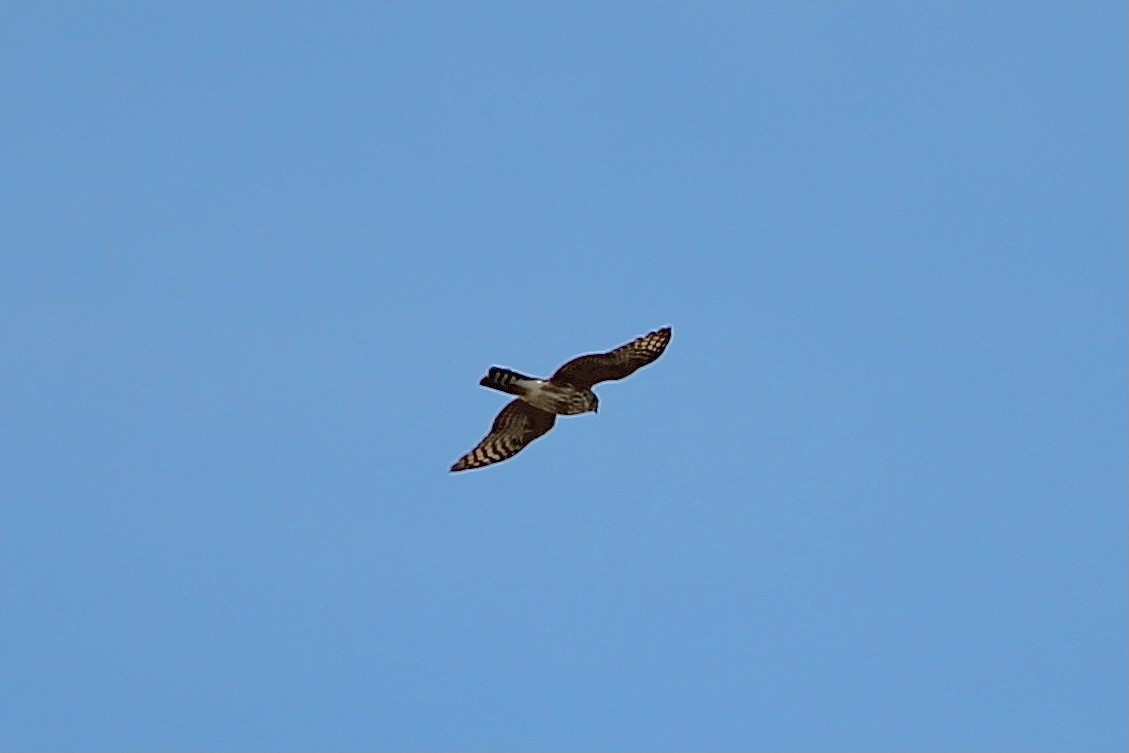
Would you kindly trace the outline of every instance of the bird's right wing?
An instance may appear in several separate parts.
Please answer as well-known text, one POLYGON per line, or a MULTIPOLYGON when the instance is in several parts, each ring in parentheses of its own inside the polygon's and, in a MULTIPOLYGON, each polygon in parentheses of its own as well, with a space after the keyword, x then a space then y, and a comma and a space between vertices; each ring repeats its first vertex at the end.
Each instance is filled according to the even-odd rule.
POLYGON ((594 385, 603 381, 623 379, 642 367, 652 362, 662 355, 671 339, 671 327, 665 327, 642 336, 624 345, 606 353, 581 356, 573 359, 562 366, 550 377, 550 381, 561 384, 569 384, 581 389, 589 389, 594 385))

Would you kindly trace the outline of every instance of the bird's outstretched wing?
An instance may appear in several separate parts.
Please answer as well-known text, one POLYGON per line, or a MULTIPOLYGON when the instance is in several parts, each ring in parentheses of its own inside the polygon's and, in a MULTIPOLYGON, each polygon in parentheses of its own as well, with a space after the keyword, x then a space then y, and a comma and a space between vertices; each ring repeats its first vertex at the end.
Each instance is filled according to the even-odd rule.
POLYGON ((671 327, 666 327, 649 333, 607 353, 586 355, 575 358, 560 367, 550 378, 551 382, 571 385, 580 389, 587 389, 600 382, 625 378, 643 366, 649 364, 662 355, 671 339, 671 327))
POLYGON ((511 458, 533 441, 549 431, 554 425, 556 418, 555 414, 539 409, 520 399, 515 399, 505 406, 495 419, 490 432, 477 446, 457 461, 450 470, 455 472, 479 468, 511 458))

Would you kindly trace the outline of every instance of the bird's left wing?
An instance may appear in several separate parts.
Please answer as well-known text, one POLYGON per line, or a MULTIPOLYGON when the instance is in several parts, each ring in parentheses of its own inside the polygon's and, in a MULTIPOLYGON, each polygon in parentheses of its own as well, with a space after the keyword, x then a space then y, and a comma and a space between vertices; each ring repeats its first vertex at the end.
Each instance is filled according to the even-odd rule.
POLYGON ((549 431, 554 426, 556 415, 539 409, 520 399, 516 399, 507 404, 497 416, 488 435, 473 449, 457 461, 449 470, 455 472, 479 468, 511 458, 533 441, 549 431))

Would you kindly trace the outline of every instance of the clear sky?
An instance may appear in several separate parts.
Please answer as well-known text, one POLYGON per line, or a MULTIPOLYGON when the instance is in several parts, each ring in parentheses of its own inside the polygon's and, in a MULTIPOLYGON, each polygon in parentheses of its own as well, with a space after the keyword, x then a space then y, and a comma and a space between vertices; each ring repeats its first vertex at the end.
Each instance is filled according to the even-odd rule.
POLYGON ((0 749, 1125 750, 1127 735, 1127 11, 1124 3, 785 3, 4 3, 0 19, 0 749), (492 364, 544 376, 573 355, 607 349, 665 324, 675 333, 664 357, 627 380, 599 386, 600 414, 568 418, 510 462, 453 476, 447 467, 481 438, 507 397, 476 385, 492 364))

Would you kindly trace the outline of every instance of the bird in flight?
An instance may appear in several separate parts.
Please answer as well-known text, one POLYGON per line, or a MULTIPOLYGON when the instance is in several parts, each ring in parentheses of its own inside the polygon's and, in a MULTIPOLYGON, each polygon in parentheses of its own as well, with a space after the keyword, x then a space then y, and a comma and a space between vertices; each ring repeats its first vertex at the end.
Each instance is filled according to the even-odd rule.
POLYGON ((598 399, 591 388, 600 382, 623 379, 662 355, 671 339, 671 327, 665 327, 642 336, 609 352, 579 356, 565 363, 548 380, 530 377, 505 368, 492 367, 479 385, 517 396, 496 417, 489 433, 479 444, 455 463, 450 470, 455 472, 479 468, 511 458, 554 426, 557 415, 572 415, 598 411, 598 399))

